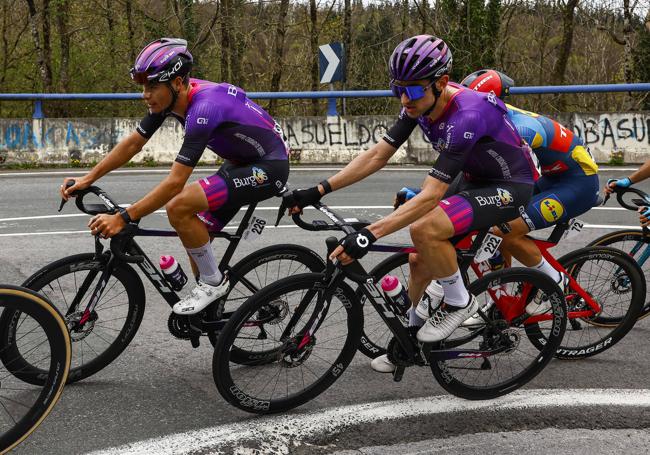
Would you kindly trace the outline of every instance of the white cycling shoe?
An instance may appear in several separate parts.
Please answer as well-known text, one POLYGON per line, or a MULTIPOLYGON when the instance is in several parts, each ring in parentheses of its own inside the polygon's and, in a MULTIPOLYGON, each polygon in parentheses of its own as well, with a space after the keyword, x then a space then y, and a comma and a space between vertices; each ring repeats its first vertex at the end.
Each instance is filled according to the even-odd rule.
POLYGON ((371 368, 376 371, 382 373, 392 373, 396 368, 394 364, 388 360, 387 354, 385 354, 375 358, 371 361, 371 368))
POLYGON ((172 311, 177 314, 182 315, 192 315, 201 311, 213 302, 226 294, 229 288, 229 282, 226 276, 224 277, 220 285, 215 286, 199 281, 194 289, 191 290, 189 295, 178 302, 173 306, 172 311))
MULTIPOLYGON (((533 316, 540 315, 546 313, 551 310, 551 304, 545 293, 538 292, 534 299, 526 306, 525 310, 528 315, 533 316)), ((569 284, 569 278, 565 273, 560 272, 561 280, 558 284, 565 294, 569 284)))
MULTIPOLYGON (((460 324, 462 327, 471 328, 475 328, 485 324, 485 320, 477 313, 460 324)), ((484 313, 488 312, 495 303, 490 299, 488 303, 484 305, 481 309, 484 313)))
POLYGON ((417 334, 417 339, 422 342, 426 343, 437 342, 449 337, 463 322, 474 315, 477 311, 479 307, 478 302, 474 296, 470 294, 470 300, 467 307, 459 308, 448 305, 441 305, 419 330, 417 334))

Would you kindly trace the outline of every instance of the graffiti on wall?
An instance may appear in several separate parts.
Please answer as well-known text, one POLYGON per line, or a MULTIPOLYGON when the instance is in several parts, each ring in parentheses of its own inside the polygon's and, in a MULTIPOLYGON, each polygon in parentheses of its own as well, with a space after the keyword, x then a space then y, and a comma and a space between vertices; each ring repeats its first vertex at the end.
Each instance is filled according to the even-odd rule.
POLYGON ((92 149, 108 145, 110 141, 110 128, 102 128, 85 123, 79 123, 72 121, 45 121, 43 128, 34 127, 36 123, 24 121, 0 121, 0 148, 14 150, 39 149, 51 147, 60 148, 92 149))
POLYGON ((647 147, 650 143, 650 115, 638 113, 623 113, 619 114, 612 114, 592 115, 576 114, 574 121, 574 132, 582 138, 588 146, 614 149, 618 149, 647 147))
MULTIPOLYGON (((392 117, 358 117, 360 118, 340 119, 333 121, 306 119, 288 119, 281 124, 291 147, 299 149, 306 148, 334 147, 339 148, 366 148, 378 142, 396 119, 392 117)), ((429 142, 418 127, 416 138, 427 144, 429 142)))

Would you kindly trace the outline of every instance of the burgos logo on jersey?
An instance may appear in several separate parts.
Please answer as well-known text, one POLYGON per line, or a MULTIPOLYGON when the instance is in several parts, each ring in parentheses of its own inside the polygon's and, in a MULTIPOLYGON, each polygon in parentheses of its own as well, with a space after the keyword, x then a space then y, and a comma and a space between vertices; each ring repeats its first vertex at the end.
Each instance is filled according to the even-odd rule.
POLYGON ((235 188, 239 188, 245 186, 255 187, 263 184, 269 179, 265 171, 259 168, 253 167, 251 176, 243 178, 233 178, 233 183, 235 184, 235 188))
POLYGON ((475 196, 476 201, 478 202, 479 206, 493 205, 497 207, 503 207, 507 206, 512 203, 514 199, 511 193, 505 189, 497 188, 497 195, 489 196, 475 196))
POLYGON ((558 220, 562 217, 564 212, 564 208, 562 204, 556 199, 552 198, 546 198, 541 201, 539 208, 540 212, 545 220, 549 222, 554 222, 558 220))

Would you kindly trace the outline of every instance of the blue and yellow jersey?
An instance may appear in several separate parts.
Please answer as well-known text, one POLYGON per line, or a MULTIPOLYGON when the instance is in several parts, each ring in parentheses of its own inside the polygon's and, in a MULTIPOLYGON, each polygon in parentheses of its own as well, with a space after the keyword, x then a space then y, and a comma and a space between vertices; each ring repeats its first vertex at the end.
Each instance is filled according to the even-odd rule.
POLYGON ((593 175, 598 173, 598 167, 582 140, 571 131, 558 123, 544 116, 517 108, 507 103, 508 114, 521 136, 531 147, 540 163, 542 175, 593 175))

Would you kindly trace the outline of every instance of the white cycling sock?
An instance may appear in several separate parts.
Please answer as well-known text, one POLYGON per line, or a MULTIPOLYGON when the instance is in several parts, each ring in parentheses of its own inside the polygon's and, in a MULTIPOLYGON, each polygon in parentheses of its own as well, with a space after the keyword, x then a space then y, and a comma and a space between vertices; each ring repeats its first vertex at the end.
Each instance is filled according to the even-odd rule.
POLYGON ((543 256, 540 263, 530 268, 538 270, 550 277, 557 283, 559 283, 561 279, 560 272, 553 268, 543 256))
POLYGON ((221 272, 219 271, 217 263, 212 250, 210 242, 209 242, 202 246, 197 248, 186 248, 187 252, 192 258, 196 264, 200 274, 200 280, 208 284, 215 286, 220 284, 223 277, 221 272))
POLYGON ((408 311, 407 313, 409 317, 409 327, 421 327, 423 326, 425 321, 418 316, 416 312, 414 307, 411 307, 408 311))
POLYGON ((439 278, 438 281, 442 286, 444 291, 444 302, 448 305, 456 307, 463 307, 467 306, 470 298, 469 293, 466 288, 459 270, 458 269, 455 273, 447 277, 439 278))

